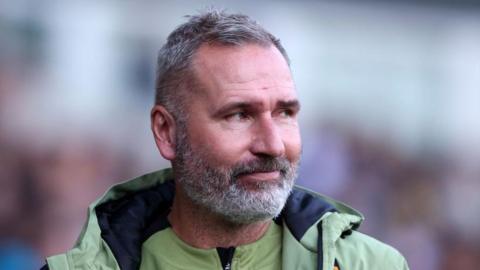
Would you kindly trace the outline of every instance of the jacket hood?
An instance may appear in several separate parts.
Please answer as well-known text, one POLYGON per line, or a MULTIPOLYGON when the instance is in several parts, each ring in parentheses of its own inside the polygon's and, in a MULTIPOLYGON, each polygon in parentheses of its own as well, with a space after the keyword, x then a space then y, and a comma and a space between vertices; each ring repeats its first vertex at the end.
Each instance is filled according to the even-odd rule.
MULTIPOLYGON (((139 268, 141 257, 141 248, 144 241, 154 233, 166 225, 158 221, 158 217, 169 211, 174 195, 174 187, 173 174, 171 169, 160 170, 114 186, 107 191, 102 197, 89 206, 87 221, 73 249, 64 254, 50 257, 47 260, 52 269, 76 269, 78 262, 89 265, 94 269, 114 269, 131 270, 139 268)), ((284 243, 288 246, 294 245, 301 248, 283 251, 285 256, 298 256, 298 260, 303 256, 318 254, 318 269, 328 269, 335 259, 335 255, 328 252, 339 238, 357 228, 364 218, 359 212, 344 204, 310 190, 301 187, 295 186, 281 214, 273 221, 284 225, 284 243)))

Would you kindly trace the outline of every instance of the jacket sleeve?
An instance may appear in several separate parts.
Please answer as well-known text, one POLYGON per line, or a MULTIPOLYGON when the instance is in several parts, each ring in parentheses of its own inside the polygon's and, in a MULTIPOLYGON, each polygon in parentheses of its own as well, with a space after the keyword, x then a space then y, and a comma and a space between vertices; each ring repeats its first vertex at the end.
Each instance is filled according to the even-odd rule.
POLYGON ((399 269, 404 270, 409 270, 408 264, 405 258, 401 255, 400 254, 401 260, 402 262, 399 263, 400 267, 399 269))

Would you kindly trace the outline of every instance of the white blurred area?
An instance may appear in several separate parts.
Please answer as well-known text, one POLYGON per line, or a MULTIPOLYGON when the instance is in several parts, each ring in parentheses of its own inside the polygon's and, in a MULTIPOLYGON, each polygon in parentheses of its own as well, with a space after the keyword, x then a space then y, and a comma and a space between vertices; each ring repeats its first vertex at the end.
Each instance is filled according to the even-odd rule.
MULTIPOLYGON (((373 1, 236 1, 22 1, 0 1, 0 167, 0 192, 10 196, 0 196, 0 244, 18 243, 29 248, 33 264, 42 262, 39 258, 63 251, 72 245, 83 224, 85 208, 112 183, 168 166, 158 154, 149 129, 149 112, 152 105, 156 53, 174 27, 185 21, 184 15, 191 14, 210 6, 250 15, 282 40, 292 61, 292 68, 302 106, 301 121, 304 148, 299 183, 315 190, 345 201, 365 213, 367 219, 362 230, 397 247, 408 259, 411 269, 433 269, 468 268, 479 263, 480 181, 480 5, 471 7, 373 1)), ((0 247, 0 270, 4 264, 0 247)))

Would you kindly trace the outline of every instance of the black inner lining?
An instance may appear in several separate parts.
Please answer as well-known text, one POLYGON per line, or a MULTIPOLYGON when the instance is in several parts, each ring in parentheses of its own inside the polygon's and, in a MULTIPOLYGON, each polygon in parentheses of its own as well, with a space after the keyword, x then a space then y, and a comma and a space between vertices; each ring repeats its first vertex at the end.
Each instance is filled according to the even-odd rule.
POLYGON ((230 270, 231 268, 232 260, 234 255, 235 249, 235 247, 231 247, 225 248, 218 247, 217 250, 222 266, 223 270, 230 270))

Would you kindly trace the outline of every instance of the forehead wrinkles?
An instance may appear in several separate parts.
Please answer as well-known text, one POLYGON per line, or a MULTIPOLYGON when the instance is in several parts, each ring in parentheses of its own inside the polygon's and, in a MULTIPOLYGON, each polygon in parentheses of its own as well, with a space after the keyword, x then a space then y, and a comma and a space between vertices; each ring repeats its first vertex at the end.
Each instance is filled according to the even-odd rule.
POLYGON ((269 50, 277 50, 271 47, 257 47, 257 54, 264 62, 255 66, 255 57, 247 57, 243 52, 235 51, 236 47, 224 46, 209 47, 204 48, 196 53, 192 61, 191 70, 196 82, 195 90, 202 95, 212 97, 218 99, 219 95, 226 94, 230 95, 229 91, 247 90, 250 91, 274 89, 289 89, 295 92, 295 87, 291 72, 287 64, 283 62, 284 58, 274 59, 277 56, 269 50), (265 66, 265 59, 273 59, 270 62, 276 67, 271 68, 265 66), (230 52, 224 51, 232 48, 230 52), (215 52, 215 48, 220 49, 215 52), (281 62, 277 61, 281 59, 281 62))
POLYGON ((248 91, 271 90, 279 90, 283 89, 288 90, 295 90, 294 86, 292 81, 286 80, 281 80, 270 78, 253 78, 255 79, 238 81, 227 83, 225 89, 227 91, 248 91))

